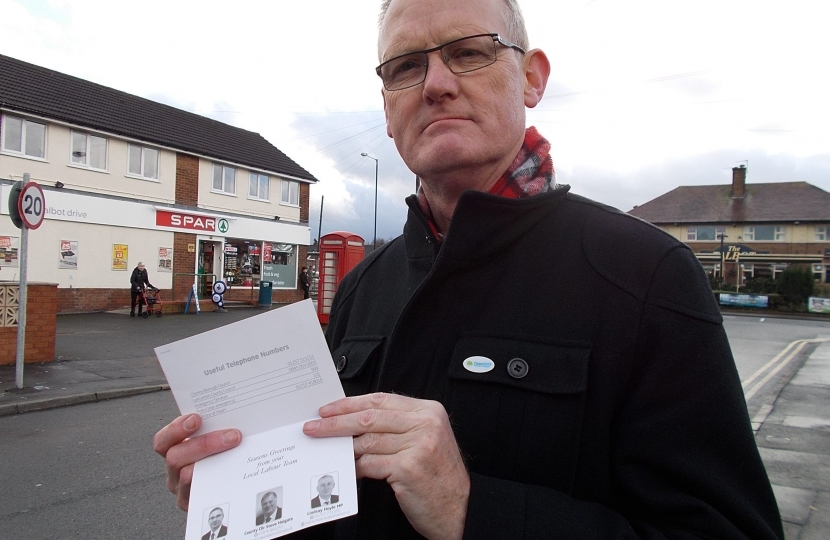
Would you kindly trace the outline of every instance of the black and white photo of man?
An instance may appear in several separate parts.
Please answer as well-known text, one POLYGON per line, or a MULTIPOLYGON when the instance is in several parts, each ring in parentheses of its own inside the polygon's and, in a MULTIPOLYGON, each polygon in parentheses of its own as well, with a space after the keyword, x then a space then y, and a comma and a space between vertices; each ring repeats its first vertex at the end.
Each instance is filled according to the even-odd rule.
POLYGON ((336 483, 334 476, 331 474, 325 474, 318 479, 316 485, 316 490, 318 494, 311 501, 311 508, 317 508, 323 506, 327 506, 339 502, 339 496, 333 493, 336 483))
POLYGON ((223 509, 220 507, 215 507, 208 513, 208 525, 210 530, 201 537, 201 540, 214 540, 226 537, 227 533, 227 526, 223 524, 225 516, 223 509))
POLYGON ((282 488, 280 487, 265 492, 258 495, 259 506, 258 513, 256 517, 256 525, 260 525, 278 520, 282 517, 282 509, 278 504, 279 500, 278 493, 281 495, 282 488))

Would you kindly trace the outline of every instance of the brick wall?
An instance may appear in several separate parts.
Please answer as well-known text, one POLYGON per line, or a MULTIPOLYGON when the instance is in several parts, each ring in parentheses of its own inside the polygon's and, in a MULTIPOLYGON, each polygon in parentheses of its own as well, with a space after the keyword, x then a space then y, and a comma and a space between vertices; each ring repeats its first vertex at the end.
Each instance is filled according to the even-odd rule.
POLYGON ((301 223, 309 223, 310 190, 310 184, 304 183, 300 183, 300 193, 299 197, 300 211, 300 219, 301 223))
MULTIPOLYGON (((27 291, 26 332, 26 346, 24 352, 25 363, 53 361, 55 353, 56 322, 57 304, 57 284, 29 284, 27 291)), ((0 327, 0 365, 7 364, 14 364, 16 359, 17 335, 17 326, 0 327)))
POLYGON ((174 234, 173 281, 173 290, 176 296, 173 300, 186 300, 191 290, 194 279, 194 275, 178 276, 174 274, 194 274, 196 271, 196 257, 197 237, 195 234, 175 232, 174 234), (187 251, 189 244, 194 246, 194 252, 187 251))
POLYGON ((198 200, 198 184, 199 158, 184 154, 177 153, 176 162, 176 172, 175 199, 176 203, 191 206, 197 206, 198 200))
POLYGON ((80 313, 96 311, 105 311, 129 307, 130 297, 129 285, 122 289, 86 288, 58 288, 56 294, 57 312, 62 314, 69 313, 80 313))

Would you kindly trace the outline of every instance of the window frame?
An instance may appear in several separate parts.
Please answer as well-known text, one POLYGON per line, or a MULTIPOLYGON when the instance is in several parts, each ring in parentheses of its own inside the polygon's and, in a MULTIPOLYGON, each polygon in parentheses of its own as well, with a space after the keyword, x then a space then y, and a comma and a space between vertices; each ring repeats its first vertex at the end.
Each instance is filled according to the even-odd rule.
POLYGON ((292 180, 281 179, 280 200, 280 204, 288 206, 296 207, 300 206, 299 202, 300 198, 300 182, 292 180), (296 186, 296 203, 291 202, 291 185, 296 186), (283 187, 287 185, 288 187, 288 195, 287 200, 283 198, 284 194, 283 191, 283 187))
POLYGON ((721 226, 703 225, 696 225, 692 226, 687 226, 686 237, 686 241, 715 242, 720 242, 719 236, 725 233, 726 228, 721 226), (712 239, 698 239, 698 233, 700 228, 713 228, 715 233, 714 238, 712 239))
POLYGON ((127 163, 126 176, 128 177, 152 181, 159 181, 160 171, 160 158, 161 152, 159 149, 144 145, 128 143, 127 148, 127 163), (150 150, 156 152, 156 167, 155 165, 156 176, 147 176, 145 173, 146 157, 145 159, 146 150, 150 150), (140 150, 139 155, 139 167, 140 171, 138 174, 131 171, 131 148, 137 148, 140 150))
POLYGON ((743 236, 744 241, 763 242, 787 242, 787 227, 784 225, 765 225, 749 225, 744 227, 743 236), (757 227, 772 227, 772 238, 768 239, 756 239, 756 231, 757 227))
POLYGON ((109 139, 99 135, 73 129, 70 129, 69 148, 69 165, 72 166, 102 172, 108 172, 108 167, 109 161, 108 157, 109 147, 109 139), (90 158, 91 138, 94 137, 105 141, 104 150, 104 167, 101 168, 90 165, 90 158), (73 139, 76 134, 85 137, 85 163, 80 163, 73 161, 73 139))
POLYGON ((814 228, 814 240, 821 242, 826 242, 828 237, 828 225, 816 225, 814 228))
POLYGON ((237 168, 215 162, 213 164, 211 180, 211 192, 231 196, 236 196, 236 169, 237 168), (214 182, 215 184, 216 171, 217 167, 222 168, 222 185, 221 189, 215 187, 214 182), (232 179, 233 187, 232 191, 228 191, 227 188, 228 179, 225 174, 229 170, 233 172, 233 177, 232 179))
POLYGON ((248 199, 266 202, 270 202, 270 176, 249 170, 249 185, 247 195, 248 199), (256 182, 256 195, 251 195, 251 190, 252 182, 256 182), (262 194, 263 179, 266 192, 264 198, 262 194))
POLYGON ((47 144, 48 138, 48 124, 44 122, 33 121, 21 116, 10 115, 3 113, 0 119, 0 153, 7 155, 40 161, 47 161, 46 157, 48 152, 47 144), (43 127, 43 139, 42 143, 43 149, 43 157, 26 153, 27 129, 27 124, 35 124, 43 127), (6 141, 8 119, 21 120, 21 151, 6 149, 6 141))

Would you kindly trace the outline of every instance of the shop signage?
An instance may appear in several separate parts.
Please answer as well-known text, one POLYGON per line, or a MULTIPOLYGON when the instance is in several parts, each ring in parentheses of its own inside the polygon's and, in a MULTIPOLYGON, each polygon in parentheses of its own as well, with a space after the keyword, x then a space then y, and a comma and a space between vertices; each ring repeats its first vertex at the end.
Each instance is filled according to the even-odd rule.
POLYGON ((721 305, 726 305, 746 307, 750 307, 765 308, 769 307, 769 297, 764 295, 742 294, 737 294, 719 293, 719 301, 721 305))
POLYGON ((215 232, 217 229, 217 218, 213 217, 196 215, 164 210, 156 210, 156 225, 177 228, 209 232, 215 232))
POLYGON ((808 311, 814 313, 826 313, 830 314, 830 299, 827 298, 811 297, 808 300, 808 311))

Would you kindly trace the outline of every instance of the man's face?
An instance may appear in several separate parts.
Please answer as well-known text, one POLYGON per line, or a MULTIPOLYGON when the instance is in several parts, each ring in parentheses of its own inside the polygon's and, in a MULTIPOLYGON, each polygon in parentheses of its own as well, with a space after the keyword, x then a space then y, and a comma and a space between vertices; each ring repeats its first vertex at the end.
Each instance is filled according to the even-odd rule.
POLYGON ((209 516, 209 525, 212 531, 215 531, 219 529, 222 523, 224 516, 222 510, 213 510, 209 516))
MULTIPOLYGON (((420 85, 397 91, 383 91, 388 134, 393 138, 401 156, 412 171, 423 177, 502 162, 508 153, 511 160, 522 141, 525 127, 524 81, 521 56, 517 51, 498 46, 496 63, 477 71, 456 75, 442 62, 439 52, 430 53, 426 80, 420 85)), ((504 0, 393 0, 385 17, 379 40, 381 62, 404 53, 427 49, 466 36, 487 33, 499 33, 507 39, 504 0)))
POLYGON ((262 510, 264 515, 270 515, 276 510, 277 506, 277 499, 275 495, 269 493, 264 496, 261 501, 262 510))
POLYGON ((334 488, 335 484, 334 480, 332 476, 322 476, 318 481, 317 490, 321 498, 325 499, 329 499, 334 488))

